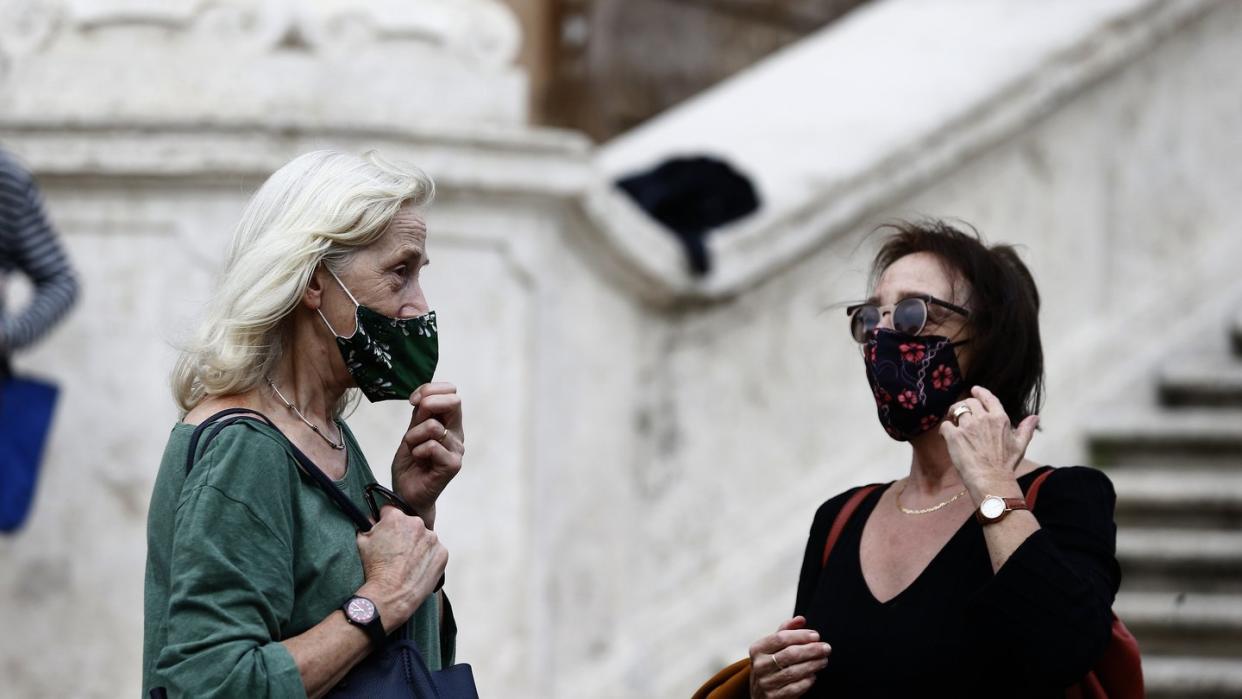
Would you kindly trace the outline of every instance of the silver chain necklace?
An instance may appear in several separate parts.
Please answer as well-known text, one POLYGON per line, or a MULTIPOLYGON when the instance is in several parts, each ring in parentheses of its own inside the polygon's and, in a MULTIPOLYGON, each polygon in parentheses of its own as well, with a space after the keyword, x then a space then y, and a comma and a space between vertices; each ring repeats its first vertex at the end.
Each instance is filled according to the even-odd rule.
POLYGON ((342 433, 340 442, 334 441, 321 431, 320 428, 307 419, 281 392, 269 377, 266 381, 287 408, 294 412, 296 416, 334 449, 339 450, 345 449, 345 445, 342 433))

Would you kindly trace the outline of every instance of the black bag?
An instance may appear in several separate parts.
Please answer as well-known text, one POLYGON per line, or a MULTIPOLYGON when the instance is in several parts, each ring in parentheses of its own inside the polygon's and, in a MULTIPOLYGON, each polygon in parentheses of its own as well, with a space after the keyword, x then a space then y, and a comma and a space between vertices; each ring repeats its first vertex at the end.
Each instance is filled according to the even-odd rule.
POLYGON ((415 643, 408 640, 391 641, 385 646, 375 651, 347 674, 345 678, 326 695, 327 699, 379 699, 398 698, 477 699, 478 695, 470 666, 466 664, 457 664, 436 672, 429 671, 415 643))
MULTIPOLYGON (((429 670, 416 644, 412 641, 390 638, 384 646, 375 650, 351 670, 326 696, 330 699, 479 699, 471 667, 467 664, 457 664, 434 672, 429 670)), ((371 521, 317 466, 286 438, 301 472, 311 478, 322 491, 349 517, 360 531, 365 532, 371 529, 371 521)), ((239 408, 230 408, 216 413, 197 426, 190 440, 187 456, 186 473, 192 469, 200 440, 209 425, 215 425, 203 443, 203 449, 226 427, 240 420, 259 420, 278 432, 278 428, 265 416, 256 411, 239 408)), ((454 622, 448 599, 444 597, 444 623, 451 626, 454 622)), ((150 691, 151 699, 163 699, 167 695, 162 687, 150 691)))

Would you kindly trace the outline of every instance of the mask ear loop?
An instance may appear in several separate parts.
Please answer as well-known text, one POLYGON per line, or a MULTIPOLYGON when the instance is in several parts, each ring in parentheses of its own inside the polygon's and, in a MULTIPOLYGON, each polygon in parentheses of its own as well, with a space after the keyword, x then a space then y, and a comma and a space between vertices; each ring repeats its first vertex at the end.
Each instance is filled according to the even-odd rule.
MULTIPOLYGON (((325 264, 324 267, 334 279, 355 305, 355 331, 348 337, 352 337, 357 333, 359 325, 357 318, 357 311, 360 307, 359 303, 356 299, 335 273, 325 264)), ((322 312, 321 308, 316 308, 316 310, 327 327, 334 336, 343 339, 350 339, 338 334, 322 312)))
POLYGON ((327 327, 334 337, 341 337, 326 318, 321 309, 316 308, 316 310, 327 327))

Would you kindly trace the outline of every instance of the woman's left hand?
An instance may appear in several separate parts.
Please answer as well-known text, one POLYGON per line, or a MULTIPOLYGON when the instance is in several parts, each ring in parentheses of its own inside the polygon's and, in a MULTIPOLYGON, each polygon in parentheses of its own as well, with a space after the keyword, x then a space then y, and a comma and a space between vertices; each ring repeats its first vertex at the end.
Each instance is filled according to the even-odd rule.
POLYGON ((1024 457, 1027 448, 1032 440, 1039 421, 1038 415, 1029 416, 1013 427, 1001 403, 992 392, 980 386, 971 388, 971 397, 954 404, 939 430, 947 445, 950 456, 965 485, 973 491, 988 490, 989 486, 1015 482, 1015 470, 1024 457), (955 424, 951 414, 962 405, 969 407, 971 411, 960 415, 955 424))
POLYGON ((403 438, 392 463, 393 490, 418 512, 430 528, 434 522, 436 501, 448 484, 460 471, 464 452, 464 437, 461 400, 454 385, 446 382, 434 382, 418 387, 409 399, 414 408, 409 428, 403 438))

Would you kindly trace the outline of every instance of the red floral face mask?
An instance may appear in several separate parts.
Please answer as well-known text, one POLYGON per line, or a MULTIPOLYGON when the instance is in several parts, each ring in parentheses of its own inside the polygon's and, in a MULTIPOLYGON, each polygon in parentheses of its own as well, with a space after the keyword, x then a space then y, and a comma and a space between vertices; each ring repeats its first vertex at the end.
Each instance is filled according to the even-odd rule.
POLYGON ((868 380, 876 400, 879 419, 888 434, 895 440, 908 441, 934 428, 961 394, 965 384, 953 349, 959 345, 942 336, 916 336, 879 328, 862 347, 868 380))

